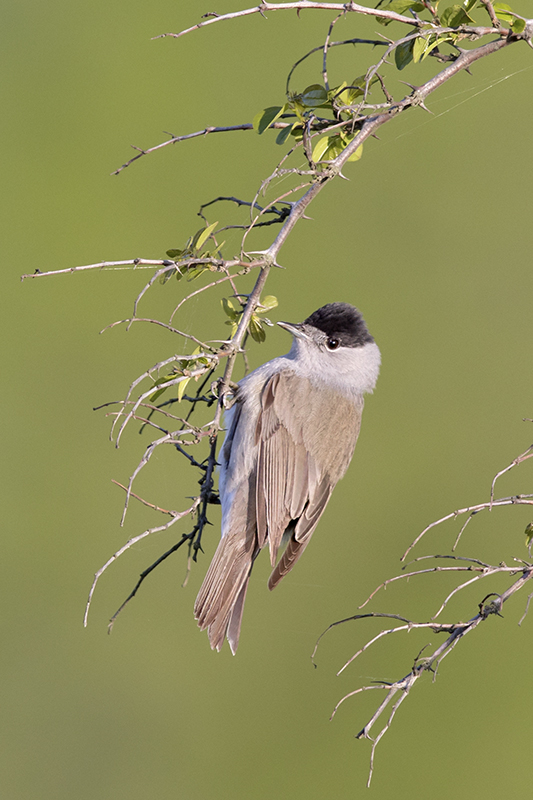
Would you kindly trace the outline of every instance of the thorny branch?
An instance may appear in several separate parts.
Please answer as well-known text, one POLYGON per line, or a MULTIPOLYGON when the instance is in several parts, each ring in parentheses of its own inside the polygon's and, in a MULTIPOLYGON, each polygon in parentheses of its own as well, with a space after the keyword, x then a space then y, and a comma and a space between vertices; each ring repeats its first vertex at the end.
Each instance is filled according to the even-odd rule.
MULTIPOLYGON (((389 729, 400 706, 423 673, 432 671, 435 682, 440 664, 464 637, 492 615, 502 616, 501 610, 505 602, 524 587, 533 577, 533 564, 517 558, 513 566, 508 566, 503 562, 497 565, 488 564, 478 559, 449 554, 445 555, 430 555, 417 558, 414 562, 445 559, 454 562, 452 566, 446 567, 438 565, 403 573, 382 582, 358 608, 366 606, 380 590, 400 580, 409 579, 430 573, 469 573, 474 576, 460 583, 447 595, 429 621, 417 622, 397 614, 369 612, 354 615, 330 624, 317 640, 311 658, 316 668, 315 657, 322 638, 332 629, 347 622, 368 619, 391 619, 401 623, 382 629, 363 644, 344 664, 338 671, 338 676, 359 657, 366 652, 378 641, 393 634, 418 630, 425 630, 446 635, 446 640, 428 655, 422 656, 428 645, 418 652, 408 673, 397 680, 377 682, 360 687, 344 695, 332 711, 331 720, 341 705, 348 699, 366 691, 377 689, 387 692, 385 697, 367 723, 356 735, 357 739, 366 738, 372 742, 368 783, 369 787, 373 775, 375 752, 378 744, 389 729), (439 623, 435 621, 447 605, 451 598, 478 581, 506 573, 511 577, 518 576, 503 593, 489 592, 478 604, 478 612, 466 622, 439 623), (388 717, 376 736, 371 735, 371 730, 388 708, 388 717)), ((491 486, 491 500, 486 503, 461 510, 445 516, 428 526, 416 539, 407 552, 421 539, 423 533, 449 519, 455 519, 459 513, 473 513, 501 505, 516 505, 516 497, 493 500, 494 483, 499 476, 531 456, 532 446, 495 476, 491 486)), ((518 624, 522 623, 528 612, 533 592, 528 595, 525 610, 518 624)), ((533 504, 533 500, 527 500, 528 504, 533 504)))
MULTIPOLYGON (((357 96, 353 102, 343 103, 337 96, 332 100, 333 119, 326 117, 320 107, 311 108, 302 121, 290 110, 266 126, 286 138, 300 123, 301 131, 270 176, 260 182, 260 187, 251 203, 224 195, 202 205, 199 212, 206 225, 206 235, 217 247, 207 253, 187 251, 187 258, 151 259, 138 258, 92 264, 24 275, 23 278, 107 269, 155 270, 135 300, 132 316, 109 326, 143 321, 160 326, 198 346, 201 352, 166 358, 134 380, 114 416, 112 435, 117 428, 116 445, 131 420, 155 427, 162 435, 150 443, 126 486, 125 515, 131 496, 171 517, 168 522, 131 538, 96 572, 87 603, 85 624, 96 585, 103 572, 126 550, 152 533, 165 531, 187 515, 196 516, 195 525, 141 574, 134 588, 110 621, 110 629, 118 614, 136 594, 143 581, 164 560, 187 543, 190 559, 196 559, 207 518, 207 505, 218 500, 213 490, 218 434, 236 359, 242 350, 271 268, 278 265, 279 252, 299 220, 306 218, 307 208, 327 184, 343 175, 342 170, 366 140, 375 136, 379 128, 412 107, 425 109, 426 98, 462 70, 468 70, 477 61, 523 39, 531 47, 533 20, 526 20, 520 33, 504 28, 490 0, 482 0, 490 19, 490 27, 460 24, 454 28, 441 25, 434 6, 422 0, 432 19, 423 21, 416 13, 409 17, 383 8, 372 8, 353 3, 328 3, 304 1, 279 3, 260 2, 257 6, 222 15, 212 14, 197 24, 176 34, 161 34, 177 38, 211 24, 272 11, 297 11, 322 10, 337 12, 323 43, 297 60, 287 77, 287 99, 294 104, 303 101, 289 92, 289 84, 295 69, 314 52, 322 52, 322 75, 326 92, 330 89, 327 60, 330 49, 347 44, 384 48, 381 57, 365 71, 364 88, 348 86, 357 96), (169 443, 201 472, 200 491, 185 511, 168 511, 147 503, 132 491, 134 481, 157 447, 169 443), (227 282, 237 297, 247 297, 234 334, 228 341, 209 343, 173 326, 173 320, 184 304, 200 293, 227 282), (400 100, 395 100, 380 70, 391 54, 419 43, 447 66, 400 100), (175 307, 168 322, 137 315, 140 302, 157 281, 196 277, 202 272, 222 275, 186 295, 175 307), (410 34, 396 40, 347 39, 339 42, 330 41, 336 20, 353 13, 408 25, 410 34), (206 208, 224 200, 249 208, 250 224, 239 226, 224 225, 213 233, 203 212, 206 208), (239 256, 231 259, 221 258, 216 235, 231 227, 244 227, 239 256), (247 249, 246 241, 254 229, 276 222, 282 227, 267 249, 257 253, 247 249), (312 157, 317 136, 347 136, 341 153, 323 160, 312 157), (275 182, 293 175, 299 183, 261 206, 258 200, 275 182), (199 403, 216 406, 213 420, 201 426, 192 425, 188 418, 199 403), (235 281, 255 269, 260 271, 250 294, 238 293, 235 281), (210 452, 203 463, 185 451, 191 444, 207 440, 210 452), (184 417, 174 417, 164 407, 181 399, 191 402, 191 410, 184 417), (179 420, 180 429, 171 431, 151 420, 156 413, 179 420), (386 102, 369 104, 368 97, 373 81, 378 81, 386 102), (457 41, 474 42, 491 34, 497 38, 467 51, 458 47, 457 41), (286 165, 288 158, 304 150, 309 167, 286 165), (206 396, 205 386, 225 358, 224 372, 206 396), (184 394, 184 387, 192 378, 202 382, 194 396, 184 394), (156 403, 155 395, 174 388, 177 398, 156 403), (451 54, 442 54, 440 43, 450 33, 451 54), (140 418, 139 409, 149 408, 148 418, 140 418), (140 384, 149 380, 150 387, 141 391, 140 384)), ((379 634, 353 657, 363 653, 371 643, 391 632, 421 627, 448 633, 448 640, 428 658, 416 660, 410 673, 395 683, 364 687, 351 694, 374 688, 387 688, 388 696, 359 736, 368 737, 371 726, 396 696, 388 721, 372 745, 371 776, 375 747, 392 722, 397 709, 422 672, 437 665, 466 633, 498 609, 531 576, 531 566, 494 567, 472 559, 468 565, 420 570, 385 581, 383 587, 392 581, 430 571, 474 572, 474 577, 449 594, 438 613, 442 611, 451 596, 473 581, 501 572, 522 575, 510 589, 487 606, 482 605, 478 614, 465 624, 415 623, 390 614, 406 624, 379 634)), ((412 548, 428 530, 444 521, 467 513, 467 523, 479 511, 505 505, 533 504, 532 494, 494 500, 494 483, 500 475, 533 455, 533 446, 494 478, 490 502, 462 509, 431 524, 416 538, 412 548)), ((142 157, 168 146, 215 133, 254 130, 252 122, 229 126, 209 126, 189 134, 171 136, 166 141, 146 149, 133 147, 138 153, 115 171, 116 175, 142 157)), ((354 618, 379 616, 367 613, 354 618)))

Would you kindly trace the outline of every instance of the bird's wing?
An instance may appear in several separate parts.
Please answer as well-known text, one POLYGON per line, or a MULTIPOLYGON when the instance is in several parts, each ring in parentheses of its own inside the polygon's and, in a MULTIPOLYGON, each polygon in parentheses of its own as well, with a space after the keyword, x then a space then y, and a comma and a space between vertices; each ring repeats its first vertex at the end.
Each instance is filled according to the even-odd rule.
POLYGON ((290 370, 282 370, 271 377, 264 386, 256 431, 256 444, 258 448, 256 487, 256 511, 258 544, 261 548, 268 540, 273 571, 269 584, 272 589, 297 561, 308 543, 336 483, 344 474, 351 459, 358 435, 363 401, 348 399, 326 388, 318 390, 308 381, 290 370), (278 552, 283 535, 289 526, 294 530, 279 564, 275 566, 278 552))

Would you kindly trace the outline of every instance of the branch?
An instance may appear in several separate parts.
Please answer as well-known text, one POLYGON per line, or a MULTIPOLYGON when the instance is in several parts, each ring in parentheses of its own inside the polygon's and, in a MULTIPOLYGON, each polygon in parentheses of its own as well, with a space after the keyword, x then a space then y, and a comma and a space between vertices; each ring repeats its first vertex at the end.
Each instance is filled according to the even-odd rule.
MULTIPOLYGON (((501 616, 501 610, 505 602, 522 588, 533 576, 533 565, 528 564, 515 571, 521 572, 520 577, 502 594, 490 594, 485 596, 479 605, 479 612, 466 623, 439 624, 434 622, 418 623, 393 614, 371 613, 350 617, 332 624, 321 636, 315 645, 314 656, 320 641, 327 631, 336 626, 348 621, 375 617, 396 619, 407 624, 383 630, 371 639, 351 657, 341 669, 338 674, 342 671, 374 643, 385 636, 398 632, 408 632, 414 629, 428 629, 438 633, 443 632, 448 634, 446 641, 434 650, 428 657, 420 658, 422 651, 419 652, 409 672, 400 679, 390 682, 380 682, 374 685, 366 685, 347 694, 337 703, 331 716, 331 720, 345 700, 362 692, 374 689, 385 689, 387 694, 365 726, 356 735, 356 739, 366 738, 372 741, 369 775, 367 785, 370 785, 373 773, 375 752, 378 744, 389 728, 399 707, 423 673, 429 671, 433 672, 435 676, 441 662, 467 634, 474 630, 491 615, 501 616), (388 719, 376 737, 371 738, 371 729, 394 700, 388 719), (490 597, 496 598, 488 603, 490 597)), ((491 567, 494 572, 501 571, 501 567, 491 567)))
POLYGON ((415 539, 409 546, 401 558, 401 561, 405 560, 408 554, 419 542, 429 530, 446 521, 451 519, 455 519, 460 515, 469 514, 469 517, 461 529, 454 545, 456 546, 463 531, 473 516, 484 510, 492 510, 493 507, 499 507, 511 505, 533 505, 533 494, 524 494, 489 501, 476 505, 456 510, 429 524, 415 539))
POLYGON ((197 496, 189 508, 181 512, 172 511, 166 512, 172 517, 170 521, 164 525, 151 528, 136 536, 129 539, 120 549, 116 551, 100 569, 95 574, 86 605, 83 623, 85 628, 87 625, 89 612, 96 586, 100 578, 110 565, 122 555, 127 550, 138 542, 154 533, 166 531, 178 521, 184 517, 193 513, 198 507, 201 499, 197 496))
POLYGON ((301 2, 283 3, 274 3, 262 2, 260 5, 239 11, 215 16, 177 33, 165 33, 152 38, 157 39, 166 37, 179 38, 193 31, 218 22, 235 19, 259 13, 263 16, 266 11, 293 10, 299 12, 303 10, 318 10, 339 11, 345 13, 351 12, 373 16, 377 18, 400 22, 417 27, 430 24, 419 20, 389 11, 377 8, 370 8, 353 2, 343 3, 330 3, 310 2, 310 0, 301 0, 301 2))

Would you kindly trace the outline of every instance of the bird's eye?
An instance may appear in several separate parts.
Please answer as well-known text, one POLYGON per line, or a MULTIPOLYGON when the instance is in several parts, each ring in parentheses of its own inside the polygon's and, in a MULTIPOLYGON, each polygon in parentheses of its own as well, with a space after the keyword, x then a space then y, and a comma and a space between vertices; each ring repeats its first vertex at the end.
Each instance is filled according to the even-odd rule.
POLYGON ((336 338, 331 337, 326 340, 326 345, 329 350, 336 350, 340 345, 340 340, 336 338))

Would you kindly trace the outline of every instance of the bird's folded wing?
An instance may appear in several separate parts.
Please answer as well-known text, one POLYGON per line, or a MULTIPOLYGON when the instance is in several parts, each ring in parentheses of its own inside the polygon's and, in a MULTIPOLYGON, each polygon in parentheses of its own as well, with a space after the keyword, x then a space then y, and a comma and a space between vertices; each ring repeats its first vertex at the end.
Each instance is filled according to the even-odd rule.
POLYGON ((256 443, 258 450, 256 493, 256 510, 258 545, 262 548, 268 538, 272 567, 276 564, 277 555, 283 535, 291 522, 294 532, 283 556, 271 577, 270 587, 275 575, 274 586, 290 570, 305 548, 323 512, 336 483, 346 470, 353 453, 358 434, 362 402, 343 397, 325 387, 319 390, 308 381, 290 370, 284 370, 271 377, 264 387, 256 430, 256 443))

